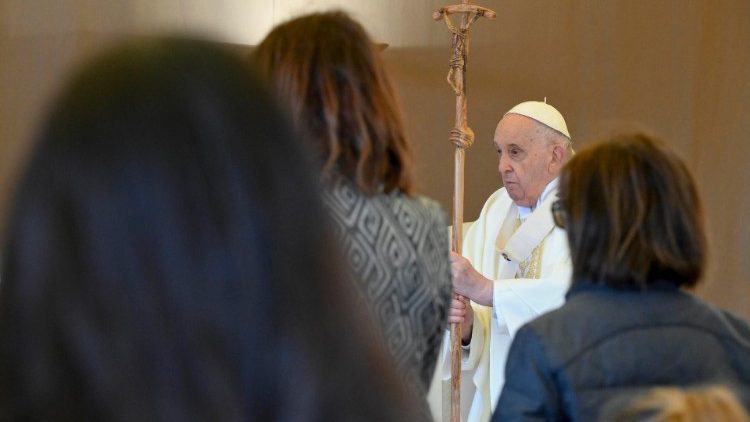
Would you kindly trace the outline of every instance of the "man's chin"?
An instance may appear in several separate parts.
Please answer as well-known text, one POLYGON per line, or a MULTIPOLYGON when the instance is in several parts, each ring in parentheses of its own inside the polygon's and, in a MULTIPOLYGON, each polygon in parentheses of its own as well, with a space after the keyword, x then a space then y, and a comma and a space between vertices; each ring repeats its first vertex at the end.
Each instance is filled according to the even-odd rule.
POLYGON ((512 186, 506 185, 506 190, 511 199, 515 202, 516 202, 523 199, 523 196, 512 186))
POLYGON ((518 195, 514 195, 509 189, 508 193, 511 199, 517 206, 529 208, 530 207, 535 204, 530 204, 528 200, 525 200, 524 196, 518 195))

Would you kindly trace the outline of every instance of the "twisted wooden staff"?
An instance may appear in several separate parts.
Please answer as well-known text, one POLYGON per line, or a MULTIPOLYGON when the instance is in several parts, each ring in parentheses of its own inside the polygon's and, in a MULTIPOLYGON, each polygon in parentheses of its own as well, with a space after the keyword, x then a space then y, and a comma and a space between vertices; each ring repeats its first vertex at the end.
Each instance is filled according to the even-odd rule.
MULTIPOLYGON (((450 62, 450 68, 447 79, 456 96, 456 106, 455 125, 450 134, 450 141, 455 145, 454 164, 454 186, 452 232, 452 250, 460 255, 462 248, 462 240, 465 149, 471 146, 474 140, 474 134, 467 124, 466 66, 469 49, 469 31, 472 24, 481 17, 493 19, 497 16, 494 11, 478 6, 470 4, 468 0, 462 0, 462 4, 443 7, 434 12, 432 17, 435 21, 444 20, 448 28, 453 33, 452 44, 452 56, 450 62), (451 22, 450 14, 461 13, 462 17, 461 25, 457 27, 451 22)), ((460 422, 460 388, 461 366, 461 328, 459 323, 453 323, 450 328, 451 350, 451 422, 460 422)))

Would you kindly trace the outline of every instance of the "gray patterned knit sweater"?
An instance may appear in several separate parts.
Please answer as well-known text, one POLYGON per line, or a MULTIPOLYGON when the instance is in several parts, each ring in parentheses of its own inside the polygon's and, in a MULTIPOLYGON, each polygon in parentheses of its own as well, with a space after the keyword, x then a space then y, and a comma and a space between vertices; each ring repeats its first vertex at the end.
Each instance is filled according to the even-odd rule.
POLYGON ((423 394, 427 392, 436 363, 445 326, 452 289, 449 260, 448 232, 444 212, 436 202, 422 197, 410 197, 398 192, 367 196, 347 180, 339 179, 329 184, 324 194, 324 200, 333 218, 336 234, 349 261, 360 292, 381 329, 386 343, 401 374, 423 394))

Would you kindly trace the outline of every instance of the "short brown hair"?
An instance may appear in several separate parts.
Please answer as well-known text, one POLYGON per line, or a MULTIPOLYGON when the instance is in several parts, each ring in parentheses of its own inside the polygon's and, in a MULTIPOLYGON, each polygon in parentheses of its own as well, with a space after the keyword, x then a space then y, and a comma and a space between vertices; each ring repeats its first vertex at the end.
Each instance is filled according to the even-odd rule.
POLYGON ((379 53, 361 25, 342 12, 308 14, 277 26, 262 42, 253 54, 254 61, 269 80, 283 103, 287 105, 296 123, 315 141, 322 164, 323 177, 338 173, 355 182, 361 190, 369 194, 399 190, 411 194, 413 182, 410 148, 406 139, 399 109, 392 86, 379 53))
POLYGON ((644 288, 656 281, 666 281, 679 286, 694 286, 703 274, 706 257, 706 239, 701 205, 692 176, 681 159, 664 144, 653 137, 640 132, 620 134, 605 142, 589 147, 572 158, 561 173, 560 192, 562 203, 567 215, 566 223, 573 267, 573 282, 586 281, 619 287, 644 288))

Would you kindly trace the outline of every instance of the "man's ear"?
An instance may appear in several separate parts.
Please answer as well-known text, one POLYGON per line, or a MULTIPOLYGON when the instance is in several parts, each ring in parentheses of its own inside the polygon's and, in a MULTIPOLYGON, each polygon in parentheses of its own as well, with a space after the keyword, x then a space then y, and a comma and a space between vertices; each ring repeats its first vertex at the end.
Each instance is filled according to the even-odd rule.
POLYGON ((551 158, 548 165, 548 171, 551 173, 557 173, 564 164, 564 159, 565 153, 564 148, 561 144, 557 143, 552 146, 552 151, 551 158))

